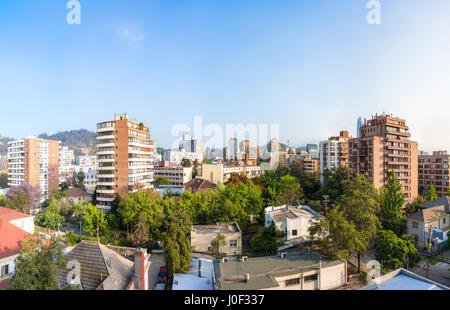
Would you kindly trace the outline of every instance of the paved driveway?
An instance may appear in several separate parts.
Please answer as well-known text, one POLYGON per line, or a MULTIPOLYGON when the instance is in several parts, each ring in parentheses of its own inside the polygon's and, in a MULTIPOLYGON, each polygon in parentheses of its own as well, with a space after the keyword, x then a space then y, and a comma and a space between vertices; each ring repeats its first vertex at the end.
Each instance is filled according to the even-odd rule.
MULTIPOLYGON (((440 262, 435 265, 430 265, 429 275, 429 279, 436 282, 446 286, 450 288, 450 270, 449 272, 450 265, 442 262, 440 262)), ((424 268, 419 267, 419 266, 423 266, 427 263, 425 262, 427 261, 421 260, 418 265, 418 266, 414 267, 412 271, 417 274, 421 276, 426 277, 427 275, 426 267, 424 268)))
POLYGON ((149 290, 154 290, 155 288, 160 267, 165 265, 164 259, 164 255, 160 254, 151 254, 150 261, 150 266, 148 272, 149 290))

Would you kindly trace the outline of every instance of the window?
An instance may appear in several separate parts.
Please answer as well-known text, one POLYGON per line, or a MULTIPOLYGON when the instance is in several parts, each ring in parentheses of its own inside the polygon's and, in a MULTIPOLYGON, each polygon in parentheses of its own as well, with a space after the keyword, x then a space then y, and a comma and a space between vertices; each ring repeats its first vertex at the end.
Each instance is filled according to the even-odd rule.
POLYGON ((413 222, 412 225, 413 228, 418 229, 418 222, 413 222))
POLYGON ((292 230, 292 234, 293 236, 297 236, 298 233, 297 230, 292 230))
POLYGON ((237 240, 230 240, 230 247, 237 247, 237 240))
POLYGON ((314 281, 318 280, 318 275, 316 274, 312 274, 314 275, 311 275, 304 277, 304 281, 306 282, 310 281, 314 281))
POLYGON ((446 218, 443 218, 443 224, 446 224, 446 218))
POLYGON ((5 265, 1 267, 1 275, 2 277, 5 276, 9 275, 9 265, 5 265))
POLYGON ((293 278, 295 279, 290 279, 285 281, 285 286, 289 286, 298 285, 300 284, 300 278, 293 278))

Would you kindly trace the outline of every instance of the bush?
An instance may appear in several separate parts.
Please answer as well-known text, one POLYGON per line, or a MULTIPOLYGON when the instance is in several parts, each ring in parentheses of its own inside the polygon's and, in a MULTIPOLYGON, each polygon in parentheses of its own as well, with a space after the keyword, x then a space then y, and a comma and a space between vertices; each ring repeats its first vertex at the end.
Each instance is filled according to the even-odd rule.
POLYGON ((94 238, 78 235, 76 234, 71 231, 70 231, 66 233, 67 244, 70 246, 75 246, 79 243, 84 240, 97 240, 94 238))

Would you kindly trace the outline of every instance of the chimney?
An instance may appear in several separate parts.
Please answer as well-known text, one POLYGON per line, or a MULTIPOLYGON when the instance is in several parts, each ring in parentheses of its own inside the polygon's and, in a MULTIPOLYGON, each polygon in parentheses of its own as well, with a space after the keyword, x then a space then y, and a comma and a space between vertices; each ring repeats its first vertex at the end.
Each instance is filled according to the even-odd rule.
POLYGON ((250 274, 249 273, 245 273, 245 281, 248 282, 250 281, 250 274))
POLYGON ((136 285, 136 289, 141 290, 148 290, 148 266, 146 266, 147 260, 147 251, 144 249, 140 249, 140 248, 135 250, 134 255, 134 270, 136 285))

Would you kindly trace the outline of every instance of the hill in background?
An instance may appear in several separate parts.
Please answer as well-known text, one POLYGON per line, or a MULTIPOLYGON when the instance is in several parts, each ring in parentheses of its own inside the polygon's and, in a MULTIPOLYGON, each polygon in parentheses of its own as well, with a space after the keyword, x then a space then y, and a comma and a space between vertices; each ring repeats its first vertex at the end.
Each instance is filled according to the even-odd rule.
POLYGON ((39 138, 52 140, 56 140, 61 141, 62 145, 74 150, 76 156, 84 155, 88 154, 95 155, 96 139, 96 133, 89 131, 85 129, 79 129, 81 130, 76 130, 60 132, 56 134, 52 135, 43 134, 39 135, 39 138))

